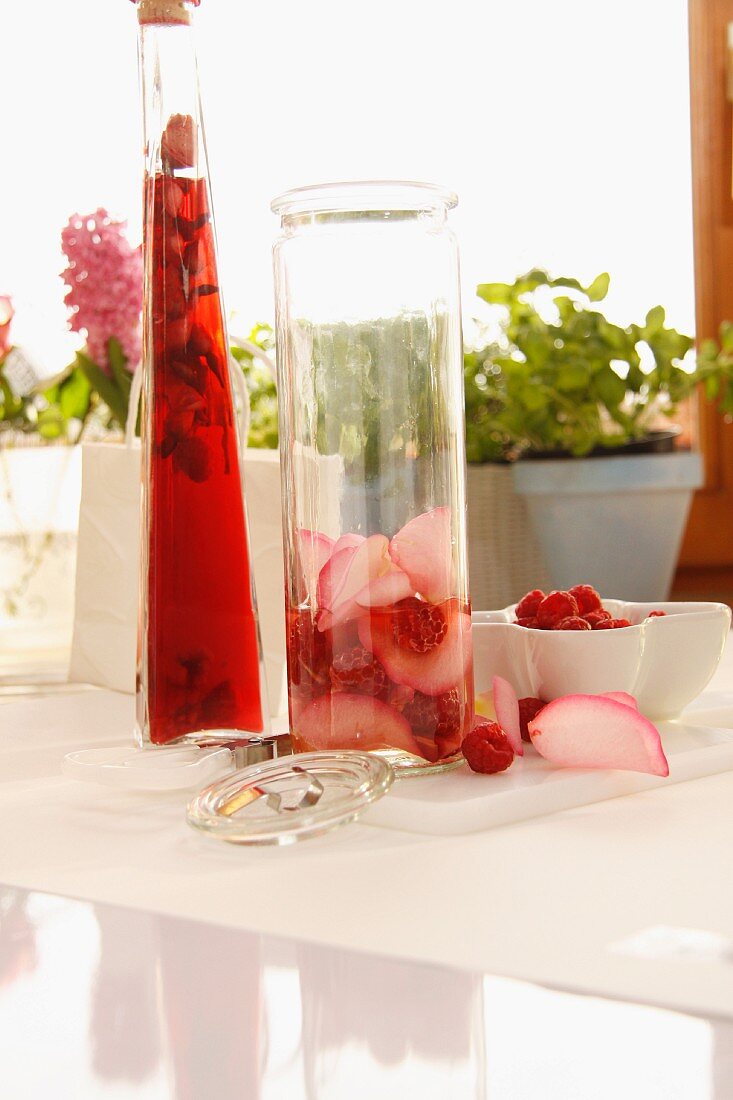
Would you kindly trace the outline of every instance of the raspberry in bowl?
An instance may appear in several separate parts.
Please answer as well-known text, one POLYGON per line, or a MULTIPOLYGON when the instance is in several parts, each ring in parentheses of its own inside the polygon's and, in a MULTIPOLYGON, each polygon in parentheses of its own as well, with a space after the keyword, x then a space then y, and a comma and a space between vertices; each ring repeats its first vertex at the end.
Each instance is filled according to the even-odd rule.
POLYGON ((534 589, 516 604, 500 610, 474 612, 472 619, 476 695, 491 690, 494 675, 511 681, 520 697, 535 697, 547 702, 565 695, 624 691, 636 696, 641 712, 654 721, 674 718, 703 691, 718 666, 730 627, 731 611, 725 604, 701 602, 635 603, 601 597, 590 585, 580 584, 566 591, 546 593, 534 589))

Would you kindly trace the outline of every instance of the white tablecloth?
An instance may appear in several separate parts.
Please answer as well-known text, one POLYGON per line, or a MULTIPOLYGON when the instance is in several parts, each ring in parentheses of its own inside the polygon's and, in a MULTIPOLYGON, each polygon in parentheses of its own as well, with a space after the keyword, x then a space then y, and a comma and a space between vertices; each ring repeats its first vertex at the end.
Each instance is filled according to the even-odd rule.
MULTIPOLYGON (((184 796, 127 794, 64 778, 59 770, 63 755, 73 749, 123 741, 132 727, 132 698, 80 688, 46 695, 0 695, 0 882, 353 948, 482 970, 553 985, 718 1015, 733 1015, 733 774, 728 773, 593 805, 468 837, 426 837, 357 824, 289 849, 233 848, 192 832, 183 819, 184 796), (617 952, 615 945, 661 926, 681 931, 650 936, 668 945, 661 957, 617 952)), ((733 653, 730 649, 709 691, 733 690, 733 653)))

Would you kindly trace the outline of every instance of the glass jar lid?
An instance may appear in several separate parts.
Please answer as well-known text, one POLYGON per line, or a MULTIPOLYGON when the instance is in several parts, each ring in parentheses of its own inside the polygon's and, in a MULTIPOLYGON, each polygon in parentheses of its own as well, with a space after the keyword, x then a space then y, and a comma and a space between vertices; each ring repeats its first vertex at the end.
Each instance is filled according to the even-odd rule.
POLYGON ((454 192, 441 186, 423 182, 367 180, 361 181, 335 182, 301 187, 284 193, 274 199, 271 204, 272 211, 284 218, 306 214, 318 214, 349 211, 428 211, 438 209, 452 209, 457 205, 458 197, 454 192))
POLYGON ((189 825, 232 843, 257 845, 276 844, 283 845, 326 832, 337 826, 351 822, 388 791, 394 780, 394 772, 387 761, 376 755, 353 751, 321 751, 280 758, 256 764, 216 782, 200 792, 189 804, 187 814, 189 825))

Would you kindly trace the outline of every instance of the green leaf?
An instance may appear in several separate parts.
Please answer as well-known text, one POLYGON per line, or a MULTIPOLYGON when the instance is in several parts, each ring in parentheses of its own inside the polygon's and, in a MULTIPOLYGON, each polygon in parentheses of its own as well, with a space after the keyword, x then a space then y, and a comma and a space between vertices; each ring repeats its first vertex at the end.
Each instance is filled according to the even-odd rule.
POLYGON ((121 392, 115 380, 108 375, 83 352, 77 352, 77 363, 89 381, 92 391, 96 392, 109 409, 116 423, 124 429, 127 417, 127 401, 121 392))
POLYGON ((59 408, 51 407, 40 412, 38 416, 37 429, 40 435, 45 439, 50 440, 57 439, 65 434, 65 422, 59 408))
POLYGON ((91 386, 87 377, 80 368, 76 367, 66 379, 58 386, 54 401, 52 401, 48 391, 46 396, 50 404, 55 404, 57 400, 64 419, 84 419, 89 409, 91 397, 91 386))
POLYGON ((610 283, 610 277, 609 273, 605 272, 598 275, 589 286, 586 290, 587 296, 591 302, 595 302, 603 300, 607 295, 610 283))
MULTIPOLYGON (((541 286, 552 285, 547 272, 542 269, 536 268, 531 270, 516 280, 512 290, 513 297, 517 297, 532 292, 541 286)), ((563 285, 563 280, 559 280, 557 285, 563 285)))
POLYGON ((547 285, 552 288, 566 288, 573 289, 578 291, 585 292, 583 285, 576 279, 568 277, 564 277, 550 278, 545 275, 544 280, 536 285, 547 285))
POLYGON ((698 356, 698 360, 706 359, 715 360, 718 354, 718 347, 715 341, 711 339, 707 339, 701 342, 698 356))
POLYGON ((664 326, 666 316, 664 308, 659 305, 649 310, 646 316, 645 324, 643 332, 646 339, 648 340, 658 334, 664 326))
POLYGON ((589 381, 589 375, 587 369, 583 366, 579 364, 570 364, 561 368, 558 372, 556 378, 557 387, 561 390, 574 390, 581 389, 587 386, 589 381))
POLYGON ((127 367, 127 360, 118 341, 112 336, 108 341, 108 358, 113 377, 123 398, 128 402, 132 381, 132 376, 127 367))
POLYGON ((546 396, 536 387, 529 385, 522 387, 519 397, 524 407, 530 411, 537 411, 543 408, 547 402, 546 396))
MULTIPOLYGON (((733 323, 724 320, 720 327, 720 340, 723 351, 729 353, 733 352, 733 323)), ((707 343, 711 343, 715 346, 714 340, 707 343)))
POLYGON ((517 341, 520 348, 526 357, 527 363, 535 367, 542 367, 547 361, 553 350, 553 345, 544 333, 529 330, 521 339, 517 341))
POLYGON ((511 293, 512 289, 509 285, 502 283, 486 283, 478 286, 476 291, 478 296, 488 303, 495 304, 506 305, 511 299, 511 293))
POLYGON ((594 388, 600 399, 608 408, 616 407, 622 403, 626 394, 626 384, 611 367, 607 367, 594 377, 594 388))

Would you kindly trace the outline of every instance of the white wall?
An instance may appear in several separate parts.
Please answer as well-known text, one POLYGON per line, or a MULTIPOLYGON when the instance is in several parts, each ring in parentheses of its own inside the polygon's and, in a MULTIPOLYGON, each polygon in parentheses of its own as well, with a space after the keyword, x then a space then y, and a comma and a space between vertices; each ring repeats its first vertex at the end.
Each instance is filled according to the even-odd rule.
MULTIPOLYGON (((613 278, 609 309, 616 321, 639 320, 649 306, 661 301, 678 327, 692 331, 693 310, 686 4, 683 0, 454 0, 440 5, 431 0, 268 0, 204 0, 195 17, 226 300, 239 319, 235 329, 272 316, 269 248, 278 225, 268 209, 272 195, 291 186, 334 179, 385 177, 435 180, 457 189, 461 202, 453 222, 461 240, 466 311, 473 312, 473 286, 478 281, 508 278, 534 264, 586 279, 607 268, 613 278)), ((15 338, 34 345, 49 373, 63 366, 75 343, 64 332, 59 231, 70 213, 103 206, 130 219, 133 237, 139 238, 140 149, 134 9, 126 0, 59 0, 41 5, 5 3, 1 27, 4 95, 0 168, 0 290, 15 294, 18 310, 15 338)))

